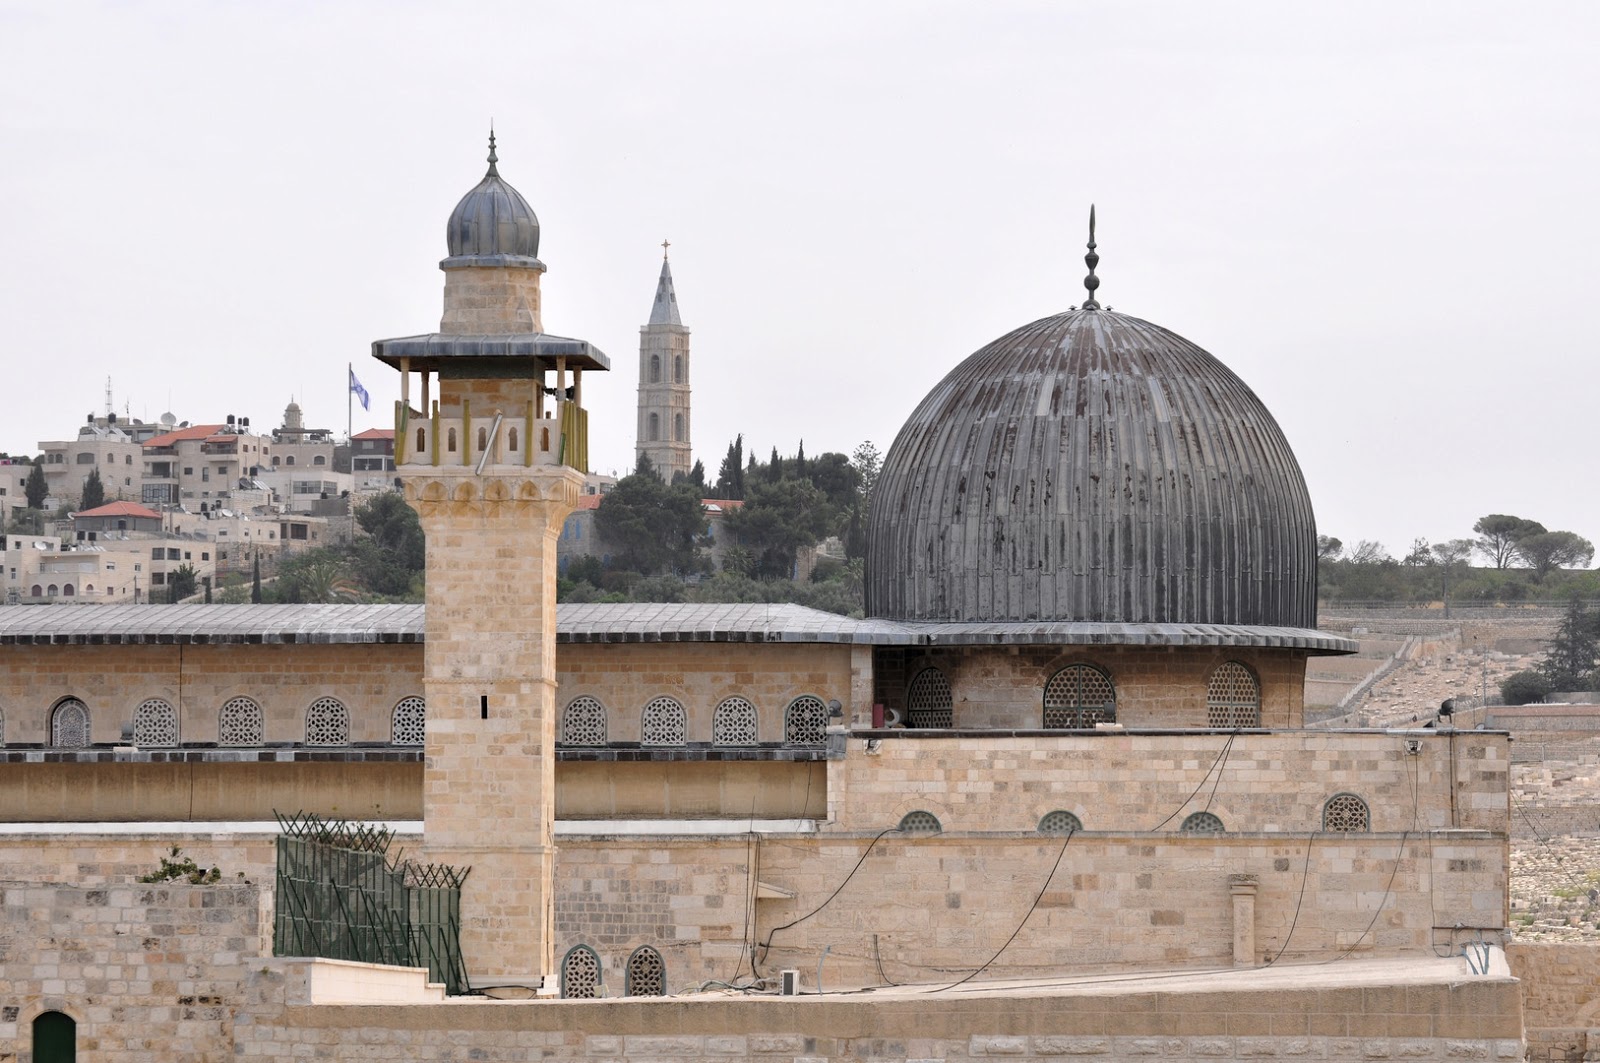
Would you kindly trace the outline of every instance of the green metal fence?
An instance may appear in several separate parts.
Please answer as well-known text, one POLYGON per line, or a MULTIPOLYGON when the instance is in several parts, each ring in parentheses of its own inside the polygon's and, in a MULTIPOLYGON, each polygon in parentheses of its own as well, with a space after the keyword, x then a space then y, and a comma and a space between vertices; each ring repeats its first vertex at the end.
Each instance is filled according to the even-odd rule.
POLYGON ((324 819, 312 813, 278 814, 281 831, 276 844, 274 954, 281 956, 314 956, 429 969, 430 981, 443 983, 452 996, 470 991, 459 945, 460 887, 470 870, 435 864, 426 865, 388 857, 393 832, 373 825, 324 819))

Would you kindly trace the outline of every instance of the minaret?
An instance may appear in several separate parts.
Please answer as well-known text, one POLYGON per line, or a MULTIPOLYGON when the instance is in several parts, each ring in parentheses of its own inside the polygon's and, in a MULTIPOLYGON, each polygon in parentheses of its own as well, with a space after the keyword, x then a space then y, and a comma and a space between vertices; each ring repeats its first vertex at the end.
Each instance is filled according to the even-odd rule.
POLYGON ((641 328, 636 454, 648 456, 663 479, 670 484, 676 475, 688 476, 692 465, 691 442, 691 405, 689 329, 682 324, 666 252, 670 245, 663 240, 663 263, 648 324, 641 328))
POLYGON ((472 868, 462 892, 461 942, 472 984, 540 987, 553 973, 553 875, 556 539, 581 494, 587 465, 587 416, 581 405, 583 371, 609 369, 605 355, 588 343, 541 332, 537 219, 523 198, 499 176, 491 133, 488 174, 460 201, 449 221, 443 320, 438 333, 376 341, 373 355, 403 373, 396 413, 396 462, 407 502, 418 511, 426 536, 424 849, 427 860, 472 868), (420 375, 420 405, 412 408, 412 374, 420 375))

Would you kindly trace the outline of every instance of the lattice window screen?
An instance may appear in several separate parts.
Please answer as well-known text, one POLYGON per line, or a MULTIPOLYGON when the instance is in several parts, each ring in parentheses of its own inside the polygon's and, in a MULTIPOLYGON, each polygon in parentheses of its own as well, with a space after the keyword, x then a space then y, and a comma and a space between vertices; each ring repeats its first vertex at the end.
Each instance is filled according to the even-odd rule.
POLYGON ((1049 678, 1044 691, 1043 727, 1049 728, 1089 729, 1102 722, 1115 722, 1116 715, 1114 686, 1108 675, 1092 666, 1081 663, 1064 667, 1049 678))
POLYGON ((1230 661, 1224 663, 1214 670, 1208 682, 1207 697, 1208 726, 1218 728, 1260 727, 1260 691, 1257 679, 1247 667, 1239 662, 1230 661))
POLYGON ((148 699, 137 706, 134 716, 133 729, 133 741, 136 746, 145 747, 177 746, 179 742, 179 730, 177 713, 172 705, 161 699, 148 699))
POLYGON ((787 708, 785 718, 785 742, 791 745, 821 745, 825 743, 828 714, 828 707, 821 699, 814 696, 806 695, 795 699, 787 708))
POLYGON ((953 726, 952 702, 952 691, 947 677, 940 669, 931 667, 923 669, 916 674, 908 688, 907 701, 910 726, 918 728, 949 728, 953 726))
POLYGON ((1187 817, 1179 828, 1182 833, 1222 833, 1226 831, 1220 818, 1210 812, 1195 812, 1187 817))
POLYGON ((905 814, 897 827, 902 833, 917 834, 932 834, 942 832, 942 825, 936 816, 929 812, 921 810, 915 810, 905 814))
POLYGON ((601 965, 596 951, 585 945, 577 945, 569 949, 562 962, 560 973, 561 997, 590 999, 599 997, 601 984, 601 965))
POLYGON ((1081 831, 1083 827, 1079 818, 1073 812, 1062 810, 1053 810, 1042 817, 1038 825, 1038 833, 1050 835, 1064 835, 1081 831))
POLYGON ((629 996, 667 996, 666 971, 664 962, 658 951, 648 946, 640 946, 629 956, 626 968, 625 993, 629 996))
POLYGON ((225 702, 220 711, 219 726, 219 744, 223 746, 259 746, 263 740, 263 716, 259 705, 249 697, 236 697, 225 702))
POLYGON ((345 706, 335 698, 319 698, 311 704, 306 713, 306 744, 312 746, 338 746, 348 744, 349 728, 349 716, 345 706))
POLYGON ((686 744, 686 715, 683 706, 672 697, 658 697, 649 702, 643 710, 642 723, 642 744, 661 746, 686 744))
POLYGON ((1370 815, 1368 806, 1362 799, 1353 794, 1340 793, 1332 796, 1325 803, 1323 817, 1323 830, 1334 832, 1366 832, 1370 830, 1370 815))
POLYGON ((51 743, 53 747, 75 749, 87 747, 90 743, 90 724, 88 711, 84 703, 74 698, 69 698, 58 704, 51 716, 51 743))
POLYGON ((420 746, 425 744, 425 727, 426 715, 425 700, 419 696, 408 696, 396 703, 391 714, 391 743, 395 745, 420 746))
POLYGON ((599 700, 591 696, 583 695, 572 700, 563 711, 561 740, 563 744, 575 746, 601 746, 607 744, 607 716, 605 708, 599 700))
POLYGON ((758 716, 756 708, 749 700, 742 697, 735 696, 725 699, 714 712, 712 744, 730 746, 753 745, 758 744, 758 716))

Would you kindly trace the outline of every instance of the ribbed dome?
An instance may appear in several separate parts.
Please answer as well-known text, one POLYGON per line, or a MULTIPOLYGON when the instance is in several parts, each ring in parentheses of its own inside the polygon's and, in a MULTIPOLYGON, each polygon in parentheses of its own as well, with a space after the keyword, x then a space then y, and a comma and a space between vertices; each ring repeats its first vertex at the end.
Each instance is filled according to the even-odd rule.
POLYGON ((506 262, 506 258, 537 261, 539 241, 539 225, 536 215, 521 194, 498 175, 493 139, 491 135, 489 168, 484 178, 460 200, 451 215, 447 227, 447 244, 451 258, 494 258, 497 264, 513 265, 526 263, 506 262))
POLYGON ((1210 354, 1174 333, 1133 317, 1094 308, 1066 313, 1027 324, 978 351, 946 376, 919 405, 890 448, 874 490, 868 528, 867 615, 909 620, 1016 622, 1203 623, 1308 628, 1315 627, 1315 526, 1308 493, 1295 458, 1274 419, 1244 383, 1210 354))

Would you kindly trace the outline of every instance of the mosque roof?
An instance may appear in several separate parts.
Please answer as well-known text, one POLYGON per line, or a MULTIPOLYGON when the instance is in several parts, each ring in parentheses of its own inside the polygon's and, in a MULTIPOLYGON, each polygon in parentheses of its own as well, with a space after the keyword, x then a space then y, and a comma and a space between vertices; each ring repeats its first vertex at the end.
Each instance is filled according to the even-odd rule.
POLYGON ((443 264, 447 268, 475 265, 508 266, 544 268, 537 258, 540 233, 537 217, 523 196, 498 174, 494 134, 490 132, 488 169, 482 180, 459 201, 447 222, 447 243, 449 256, 443 264))
POLYGON ((1308 628, 1315 625, 1316 532, 1309 494, 1293 453, 1267 408, 1232 371, 1200 347, 1165 328, 1099 306, 1091 227, 1089 297, 1081 307, 1025 325, 982 348, 953 369, 914 410, 885 457, 870 505, 865 609, 869 615, 905 621, 1206 625, 1308 628))
MULTIPOLYGON (((663 642, 818 643, 919 646, 1002 645, 1192 646, 1291 648, 1314 654, 1353 653, 1357 645, 1348 639, 1308 629, 1211 625, 1080 623, 909 623, 847 617, 786 603, 607 603, 558 605, 558 643, 658 643, 663 642)), ((0 610, 0 645, 323 644, 418 643, 424 639, 424 606, 415 604, 214 605, 94 605, 21 606, 0 610)))

